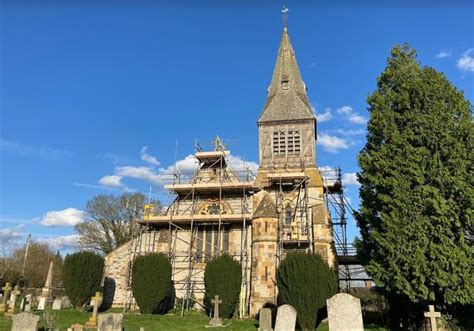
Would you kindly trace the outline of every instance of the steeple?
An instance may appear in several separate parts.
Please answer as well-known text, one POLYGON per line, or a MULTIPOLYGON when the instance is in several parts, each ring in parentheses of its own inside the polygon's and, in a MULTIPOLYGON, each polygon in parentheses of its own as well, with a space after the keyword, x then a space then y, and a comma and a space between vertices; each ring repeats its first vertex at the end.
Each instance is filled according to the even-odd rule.
POLYGON ((306 92, 306 86, 302 79, 296 60, 295 53, 290 41, 286 25, 284 27, 276 62, 265 105, 258 121, 258 124, 277 121, 308 120, 315 120, 315 117, 311 109, 306 92))

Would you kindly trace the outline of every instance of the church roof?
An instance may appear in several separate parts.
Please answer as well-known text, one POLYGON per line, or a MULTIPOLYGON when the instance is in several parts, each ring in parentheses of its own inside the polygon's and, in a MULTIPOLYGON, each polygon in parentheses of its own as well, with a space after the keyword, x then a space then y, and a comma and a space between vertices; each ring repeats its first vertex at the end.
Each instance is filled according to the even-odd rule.
POLYGON ((273 74, 271 84, 268 90, 267 99, 259 119, 258 123, 287 120, 315 119, 309 103, 306 91, 306 87, 303 81, 297 64, 294 50, 291 44, 287 29, 285 26, 283 33, 273 74))

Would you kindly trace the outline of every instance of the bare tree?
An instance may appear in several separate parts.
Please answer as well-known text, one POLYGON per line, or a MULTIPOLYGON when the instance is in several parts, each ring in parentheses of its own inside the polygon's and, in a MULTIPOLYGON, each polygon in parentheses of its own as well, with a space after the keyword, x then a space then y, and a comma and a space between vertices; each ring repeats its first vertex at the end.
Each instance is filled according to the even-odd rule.
POLYGON ((0 236, 0 279, 4 279, 7 273, 12 270, 13 263, 12 254, 16 247, 17 249, 18 243, 17 238, 9 233, 2 233, 0 236))
MULTIPOLYGON (((86 215, 86 221, 75 226, 75 230, 79 235, 79 246, 84 249, 93 249, 107 254, 114 249, 132 239, 137 233, 138 226, 135 221, 142 217, 144 205, 146 204, 146 199, 144 195, 139 193, 125 193, 119 196, 107 195, 98 195, 88 201, 85 209, 86 215)), ((159 206, 159 202, 155 201, 154 204, 159 206)))

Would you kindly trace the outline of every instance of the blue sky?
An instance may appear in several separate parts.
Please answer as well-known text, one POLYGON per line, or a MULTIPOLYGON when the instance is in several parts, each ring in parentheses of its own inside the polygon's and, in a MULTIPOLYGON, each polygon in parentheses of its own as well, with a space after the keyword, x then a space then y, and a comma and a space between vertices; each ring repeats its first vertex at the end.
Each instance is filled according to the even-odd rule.
MULTIPOLYGON (((229 2, 224 6, 211 2, 192 6, 190 2, 127 1, 115 6, 112 2, 48 1, 42 6, 34 1, 8 1, 1 6, 0 81, 0 176, 0 235, 13 236, 21 240, 30 232, 35 240, 47 240, 57 249, 71 249, 75 241, 72 224, 81 220, 86 201, 95 195, 103 193, 117 194, 128 189, 147 193, 151 184, 153 193, 163 197, 159 176, 170 172, 176 160, 187 170, 195 139, 210 141, 216 134, 228 140, 235 161, 258 161, 257 118, 263 106, 277 53, 282 27, 280 12, 283 2, 229 2)), ((466 0, 430 6, 424 0, 416 5, 381 6, 371 1, 361 7, 350 6, 348 1, 330 6, 328 2, 315 6, 308 2, 286 1, 289 11, 288 28, 311 102, 319 119, 318 166, 340 166, 345 173, 346 191, 355 208, 358 204, 358 188, 353 178, 358 169, 356 155, 365 142, 366 98, 376 87, 376 79, 383 69, 394 44, 407 42, 417 50, 419 62, 443 72, 472 102, 474 90, 474 9, 466 0)), ((349 237, 358 233, 355 224, 350 222, 349 237)))

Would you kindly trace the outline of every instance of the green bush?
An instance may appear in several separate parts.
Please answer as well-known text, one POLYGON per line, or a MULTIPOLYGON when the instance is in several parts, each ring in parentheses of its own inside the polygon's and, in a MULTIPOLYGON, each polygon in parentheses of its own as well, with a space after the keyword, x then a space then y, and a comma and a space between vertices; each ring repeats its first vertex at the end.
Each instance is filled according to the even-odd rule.
POLYGON ((134 259, 132 271, 132 287, 133 295, 142 313, 148 314, 162 312, 169 308, 169 304, 165 304, 165 301, 171 297, 173 292, 171 279, 172 273, 171 263, 166 255, 162 253, 151 253, 134 259))
POLYGON ((93 296, 95 292, 100 290, 104 266, 104 261, 103 257, 93 252, 84 251, 65 256, 63 268, 63 278, 65 290, 73 306, 80 309, 93 296))
POLYGON ((241 288, 242 276, 242 270, 240 264, 228 255, 222 255, 211 260, 207 263, 204 276, 205 290, 205 298, 204 302, 208 311, 213 311, 213 305, 211 301, 217 294, 222 302, 219 306, 219 313, 222 318, 230 318, 235 310, 239 301, 239 296, 241 288))
POLYGON ((315 330, 318 314, 318 310, 326 306, 326 300, 337 292, 337 278, 336 274, 319 255, 296 252, 294 253, 289 253, 281 263, 278 268, 276 276, 277 283, 280 299, 283 304, 288 304, 296 308, 298 323, 303 330, 315 330))

